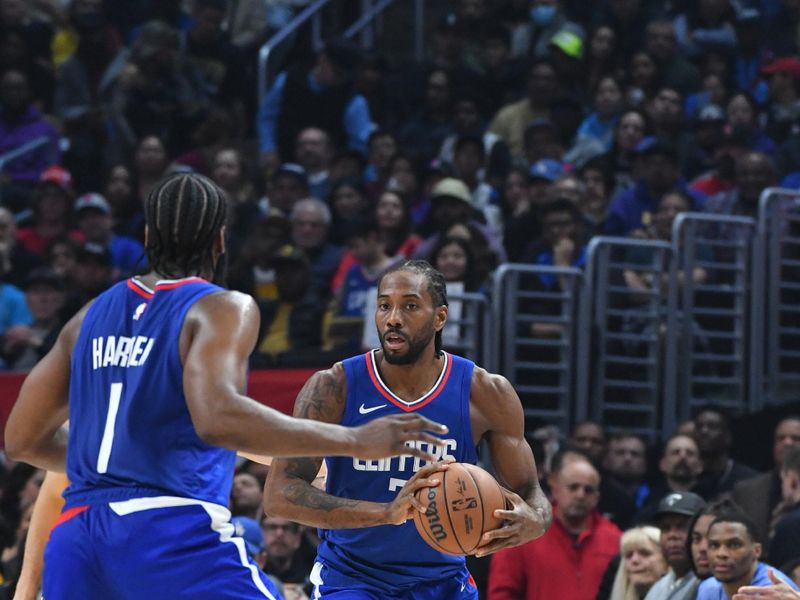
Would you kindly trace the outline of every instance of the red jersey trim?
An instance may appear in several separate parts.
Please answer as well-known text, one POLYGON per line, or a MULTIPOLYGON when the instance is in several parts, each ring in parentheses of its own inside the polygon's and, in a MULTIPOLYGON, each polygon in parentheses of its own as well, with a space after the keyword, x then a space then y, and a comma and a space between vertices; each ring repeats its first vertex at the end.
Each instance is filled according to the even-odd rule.
POLYGON ((396 406, 407 412, 412 412, 426 405, 434 400, 441 392, 444 388, 449 378, 452 366, 452 357, 444 351, 443 353, 446 363, 443 367, 442 373, 433 388, 414 402, 407 402, 397 397, 380 378, 374 360, 375 351, 371 351, 364 354, 368 372, 373 384, 383 397, 396 406))
POLYGON ((145 299, 148 300, 152 300, 153 297, 153 293, 146 290, 146 289, 133 279, 132 278, 127 280, 127 284, 128 288, 145 299))
POLYGON ((207 281, 199 277, 191 277, 175 281, 167 281, 158 283, 155 287, 156 291, 175 289, 176 288, 188 284, 201 282, 205 282, 207 281))
POLYGON ((61 513, 54 523, 51 531, 60 525, 68 521, 77 516, 88 509, 90 505, 84 505, 82 506, 77 506, 69 509, 61 513))

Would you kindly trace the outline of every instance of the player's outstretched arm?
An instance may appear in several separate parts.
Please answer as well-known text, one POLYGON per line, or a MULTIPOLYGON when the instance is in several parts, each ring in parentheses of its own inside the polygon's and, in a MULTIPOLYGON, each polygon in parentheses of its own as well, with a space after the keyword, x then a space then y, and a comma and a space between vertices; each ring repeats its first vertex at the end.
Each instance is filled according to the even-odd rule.
POLYGON ((9 457, 50 471, 65 472, 67 432, 62 426, 68 419, 68 406, 71 353, 85 314, 89 306, 87 305, 65 325, 52 349, 34 367, 25 379, 6 425, 5 434, 5 448, 9 457))
POLYGON ((184 369, 183 384, 188 408, 197 434, 207 443, 251 454, 266 456, 334 456, 351 455, 368 459, 391 456, 403 453, 429 458, 421 450, 406 448, 405 441, 418 440, 435 444, 439 439, 427 432, 443 433, 442 426, 417 415, 405 415, 377 420, 361 427, 351 428, 304 419, 297 419, 260 404, 244 394, 249 356, 256 344, 259 327, 259 314, 253 298, 236 292, 223 292, 204 297, 188 311, 180 341, 184 369))
MULTIPOLYGON (((356 500, 334 496, 312 485, 322 462, 322 458, 291 458, 273 460, 264 491, 264 510, 266 515, 284 518, 310 526, 329 529, 338 528, 357 528, 389 524, 400 524, 410 518, 412 510, 421 508, 414 498, 414 492, 418 489, 439 484, 435 474, 447 467, 435 463, 420 470, 408 481, 392 503, 380 503, 356 500)), ((294 411, 295 416, 323 423, 339 423, 342 417, 346 395, 346 382, 343 366, 339 362, 330 369, 318 372, 307 381, 297 398, 294 411)))
POLYGON ((494 515, 507 521, 504 527, 486 533, 476 552, 476 556, 483 556, 505 548, 521 545, 544 534, 551 524, 552 518, 551 506, 539 484, 535 462, 531 449, 524 437, 524 414, 520 400, 513 387, 505 377, 489 373, 482 368, 476 367, 474 372, 471 393, 471 410, 489 442, 492 463, 498 479, 505 488, 504 492, 510 508, 496 511, 494 515))
POLYGON ((35 600, 40 590, 44 559, 44 550, 51 531, 64 505, 62 494, 68 483, 66 476, 60 473, 48 472, 45 477, 35 503, 26 539, 22 568, 17 585, 14 600, 35 600))

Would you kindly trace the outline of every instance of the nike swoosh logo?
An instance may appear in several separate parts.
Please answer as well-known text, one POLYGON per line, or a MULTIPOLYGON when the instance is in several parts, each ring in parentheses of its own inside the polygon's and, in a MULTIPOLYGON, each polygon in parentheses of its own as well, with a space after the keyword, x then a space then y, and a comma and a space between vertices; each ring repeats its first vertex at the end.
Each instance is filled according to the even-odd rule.
POLYGON ((364 404, 362 403, 359 408, 359 413, 363 415, 368 414, 372 412, 380 409, 386 407, 386 404, 366 408, 364 404))

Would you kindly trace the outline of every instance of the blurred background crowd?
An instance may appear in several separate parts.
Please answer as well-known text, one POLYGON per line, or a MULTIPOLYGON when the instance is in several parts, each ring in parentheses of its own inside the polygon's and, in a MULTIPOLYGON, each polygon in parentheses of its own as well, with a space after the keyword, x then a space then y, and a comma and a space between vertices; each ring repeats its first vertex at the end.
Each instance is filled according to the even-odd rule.
MULTIPOLYGON (((194 171, 212 178, 229 195, 228 249, 221 281, 256 298, 263 318, 252 366, 320 366, 375 345, 373 290, 382 272, 404 258, 426 258, 444 274, 450 292, 487 292, 491 273, 504 262, 583 268, 588 240, 599 234, 669 241, 675 216, 688 211, 756 217, 760 192, 770 186, 800 188, 800 0, 432 0, 424 3, 425 57, 419 61, 408 47, 414 20, 412 1, 395 2, 369 45, 338 36, 364 6, 354 0, 331 1, 322 21, 325 43, 315 50, 309 25, 295 30, 271 61, 263 89, 259 89, 258 50, 311 3, 299 0, 0 0, 0 364, 4 370, 28 370, 48 351, 61 327, 84 303, 111 285, 145 268, 143 201, 159 178, 178 171, 194 171)), ((657 518, 661 498, 672 491, 696 491, 709 502, 734 491, 734 484, 757 473, 730 459, 731 436, 726 414, 713 411, 721 434, 715 438, 698 422, 661 448, 635 435, 607 440, 601 424, 580 424, 572 431, 537 436, 543 481, 567 506, 569 486, 558 478, 569 461, 552 460, 568 440, 587 451, 595 497, 578 501, 587 523, 605 513, 619 529, 657 518), (683 446, 675 466, 668 459, 675 439, 683 446)), ((301 591, 313 557, 313 532, 282 520, 262 519, 260 504, 263 471, 244 463, 231 495, 235 514, 249 518, 238 525, 270 573, 301 591)), ((2 576, 13 586, 25 530, 41 474, 23 465, 6 464, 2 498, 2 576)), ((784 452, 775 450, 775 467, 764 476, 769 511, 751 515, 764 542, 774 533, 775 507, 790 511, 800 499, 780 481, 784 452)), ((775 438, 776 448, 800 443, 798 432, 775 438)), ((553 324, 533 323, 533 336, 553 336, 553 324)), ((655 569, 660 577, 672 566, 668 553, 655 569)), ((620 553, 615 535, 600 556, 620 553)), ((593 598, 599 579, 575 597, 593 598)), ((545 289, 561 285, 556 276, 539 281, 545 289)), ((643 286, 632 270, 625 284, 643 286)), ((645 547, 653 531, 636 537, 645 547)), ((762 467, 770 457, 752 457, 762 467)))

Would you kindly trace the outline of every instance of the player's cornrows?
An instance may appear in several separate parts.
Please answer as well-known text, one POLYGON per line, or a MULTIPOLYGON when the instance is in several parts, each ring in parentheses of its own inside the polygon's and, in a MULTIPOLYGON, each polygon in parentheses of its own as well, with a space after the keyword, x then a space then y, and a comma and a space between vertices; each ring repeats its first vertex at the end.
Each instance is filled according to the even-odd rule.
POLYGON ((166 278, 177 278, 204 273, 213 273, 214 267, 212 252, 213 244, 225 222, 227 201, 224 192, 209 179, 201 175, 181 173, 165 178, 149 194, 145 204, 145 212, 148 234, 146 253, 152 269, 166 278))
MULTIPOLYGON (((398 271, 405 271, 424 276, 428 283, 428 290, 430 294, 435 308, 439 306, 448 306, 446 283, 443 275, 429 263, 425 260, 409 260, 396 265, 385 272, 382 277, 398 271)), ((443 344, 442 341, 442 329, 435 334, 435 350, 437 354, 441 353, 443 344)))

